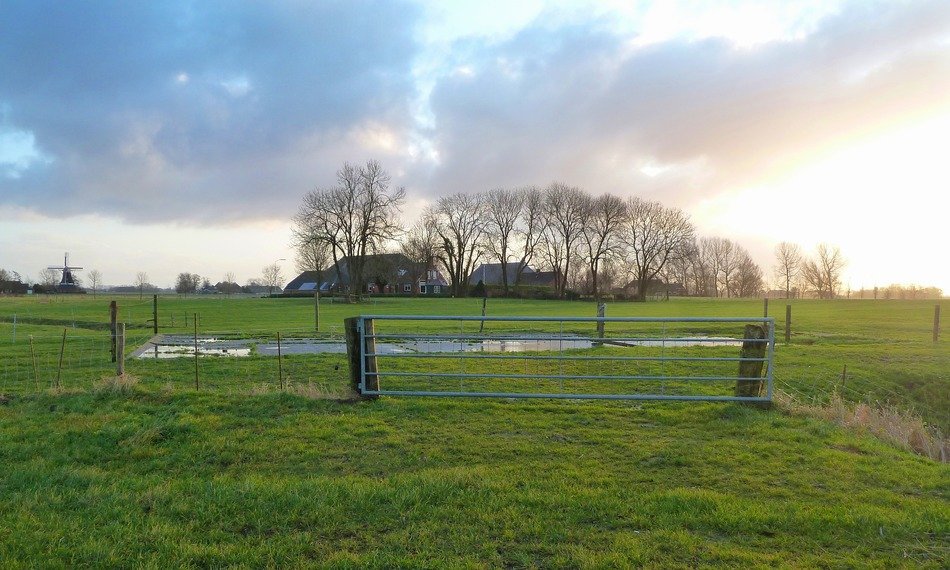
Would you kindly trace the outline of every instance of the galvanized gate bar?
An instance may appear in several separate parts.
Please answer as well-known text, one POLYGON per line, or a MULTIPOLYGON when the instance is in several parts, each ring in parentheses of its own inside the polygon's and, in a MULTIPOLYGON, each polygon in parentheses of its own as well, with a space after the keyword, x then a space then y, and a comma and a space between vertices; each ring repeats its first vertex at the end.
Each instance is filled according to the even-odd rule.
MULTIPOLYGON (((637 357, 607 356, 568 356, 546 355, 524 355, 520 353, 516 355, 502 355, 488 354, 481 352, 474 351, 470 353, 454 354, 452 358, 466 358, 491 360, 496 359, 503 360, 507 359, 514 360, 572 360, 583 361, 587 360, 594 361, 659 361, 664 357, 642 356, 637 357)), ((715 362, 719 361, 738 362, 768 362, 768 358, 718 357, 682 357, 675 360, 686 362, 715 362)), ((446 353, 430 353, 367 353, 366 357, 422 358, 446 358, 446 353)))
MULTIPOLYGON (((722 401, 769 402, 773 395, 774 363, 774 318, 767 317, 536 317, 405 315, 369 315, 358 317, 360 364, 359 391, 365 396, 392 395, 576 399, 722 401), (553 392, 464 390, 465 380, 469 379, 502 380, 556 380, 563 391, 565 380, 581 380, 620 381, 661 381, 661 391, 666 392, 667 381, 681 383, 670 388, 682 388, 696 381, 706 384, 725 381, 765 380, 767 395, 760 397, 707 394, 686 394, 553 392), (664 324, 685 324, 762 323, 767 330, 767 338, 762 339, 722 336, 646 336, 598 337, 563 331, 566 323, 664 324), (765 378, 749 378, 733 375, 581 374, 564 374, 564 361, 593 362, 659 362, 665 371, 667 362, 701 363, 762 362, 766 365, 765 378), (525 372, 528 361, 560 363, 557 373, 475 373, 465 371, 462 362, 476 359, 503 361, 525 361, 525 372), (491 354, 465 350, 465 342, 540 341, 557 344, 557 354, 491 354), (462 334, 464 322, 560 323, 560 332, 517 335, 509 330, 499 334, 462 334), (677 349, 690 342, 689 348, 708 349, 725 348, 727 344, 739 346, 744 342, 768 343, 765 358, 685 356, 668 355, 667 349, 677 349), (401 371, 378 371, 377 359, 397 360, 402 358, 417 359, 457 359, 460 372, 432 369, 423 372, 401 371), (381 321, 458 322, 458 333, 378 333, 373 325, 381 321), (422 378, 458 380, 458 390, 383 389, 381 378, 422 378), (376 349, 376 340, 434 342, 448 345, 459 343, 456 351, 433 350, 418 352, 381 352, 376 349), (660 349, 662 354, 656 356, 588 355, 574 352, 604 348, 649 350, 660 349), (580 348, 563 345, 578 342, 591 344, 580 348)), ((555 349, 540 348, 533 352, 554 352, 555 349)))

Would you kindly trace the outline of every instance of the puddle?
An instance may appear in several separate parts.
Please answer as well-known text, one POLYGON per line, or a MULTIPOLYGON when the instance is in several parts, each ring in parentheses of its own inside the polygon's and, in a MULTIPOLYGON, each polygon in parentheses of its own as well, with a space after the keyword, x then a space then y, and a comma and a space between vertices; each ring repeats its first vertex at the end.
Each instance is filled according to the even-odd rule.
MULTIPOLYGON (((654 340, 635 340, 613 341, 608 338, 597 342, 588 338, 546 339, 531 338, 522 340, 512 339, 453 342, 449 341, 414 341, 397 343, 377 342, 376 352, 382 354, 420 353, 499 352, 509 353, 588 349, 598 344, 616 347, 665 347, 669 348, 696 346, 740 346, 743 341, 725 337, 693 337, 662 341, 654 340)), ((229 340, 207 337, 198 339, 198 357, 248 357, 253 351, 262 356, 278 356, 277 342, 251 339, 229 340)), ((193 339, 186 336, 166 335, 159 339, 154 339, 136 350, 133 356, 144 359, 167 359, 193 357, 195 353, 193 339)), ((346 354, 346 346, 344 342, 313 339, 290 339, 281 342, 281 355, 310 354, 346 354)))
MULTIPOLYGON (((149 359, 170 359, 188 357, 195 357, 195 344, 193 338, 185 337, 166 336, 156 341, 154 339, 138 348, 133 354, 134 358, 149 359)), ((239 340, 225 340, 209 337, 207 338, 198 338, 197 351, 199 357, 245 357, 250 355, 252 342, 239 340)))

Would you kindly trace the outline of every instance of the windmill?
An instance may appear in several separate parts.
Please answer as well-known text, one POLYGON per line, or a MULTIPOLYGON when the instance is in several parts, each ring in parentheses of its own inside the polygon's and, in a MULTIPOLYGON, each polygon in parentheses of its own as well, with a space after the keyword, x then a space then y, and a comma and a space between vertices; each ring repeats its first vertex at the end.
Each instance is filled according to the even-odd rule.
POLYGON ((47 268, 63 272, 60 283, 56 287, 56 291, 60 293, 84 293, 85 291, 76 283, 72 274, 72 270, 80 270, 84 268, 76 266, 69 266, 68 261, 68 251, 64 256, 64 263, 62 267, 54 266, 50 266, 47 268))

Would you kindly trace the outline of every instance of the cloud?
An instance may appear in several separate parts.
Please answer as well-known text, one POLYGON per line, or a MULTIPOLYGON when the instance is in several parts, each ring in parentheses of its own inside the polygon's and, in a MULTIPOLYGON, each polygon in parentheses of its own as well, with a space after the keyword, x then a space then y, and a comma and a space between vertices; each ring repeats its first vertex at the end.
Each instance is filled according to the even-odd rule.
POLYGON ((4 2, 0 10, 0 135, 8 142, 0 154, 0 208, 36 210, 47 216, 98 214, 136 222, 224 223, 250 219, 289 219, 305 190, 331 183, 341 162, 378 158, 418 201, 449 192, 562 180, 595 192, 636 193, 686 207, 723 190, 762 185, 820 154, 912 118, 948 110, 950 86, 950 4, 943 2, 883 3, 853 2, 819 19, 806 18, 770 42, 760 34, 717 37, 707 26, 695 35, 639 33, 604 9, 550 13, 534 6, 481 34, 456 22, 454 32, 434 33, 430 25, 445 14, 413 3, 371 2, 309 3, 189 2, 79 4, 32 1, 4 2))
POLYGON ((539 22, 506 41, 473 47, 470 40, 458 49, 471 57, 455 65, 470 72, 445 74, 434 86, 430 103, 436 126, 429 133, 441 161, 427 172, 430 193, 562 180, 599 192, 646 194, 684 207, 704 195, 763 182, 833 148, 915 117, 924 117, 950 108, 950 4, 941 1, 910 4, 857 2, 824 19, 806 37, 741 47, 726 39, 671 40, 638 47, 635 36, 618 34, 602 21, 550 29, 539 22))
POLYGON ((306 190, 322 180, 331 180, 341 154, 356 161, 368 153, 349 132, 367 120, 396 130, 404 128, 411 91, 410 65, 418 48, 412 34, 420 13, 413 5, 399 2, 277 3, 192 2, 183 1, 152 3, 102 2, 87 4, 35 1, 4 3, 0 11, 0 97, 13 132, 29 132, 54 161, 18 169, 19 178, 0 182, 0 204, 24 206, 52 215, 100 212, 135 221, 168 220, 208 220, 229 217, 285 216, 306 190))

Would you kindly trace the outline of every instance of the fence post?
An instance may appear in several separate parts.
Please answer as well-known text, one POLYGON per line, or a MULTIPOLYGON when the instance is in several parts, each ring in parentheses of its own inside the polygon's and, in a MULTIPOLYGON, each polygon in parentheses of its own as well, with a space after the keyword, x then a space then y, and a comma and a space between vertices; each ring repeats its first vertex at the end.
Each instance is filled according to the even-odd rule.
POLYGON ((199 376, 198 353, 197 330, 198 326, 197 321, 197 313, 195 313, 193 321, 194 329, 193 343, 194 349, 194 364, 195 386, 196 391, 199 390, 199 376))
POLYGON ((278 362, 279 382, 280 389, 283 390, 284 384, 283 386, 282 365, 281 342, 281 336, 279 330, 277 333, 277 358, 278 362))
POLYGON ((768 317, 768 310, 769 300, 766 296, 763 300, 763 317, 768 317))
POLYGON ((936 304, 934 308, 933 331, 933 341, 934 343, 938 342, 939 333, 940 325, 940 305, 936 304))
MULTIPOLYGON (((366 373, 377 372, 376 356, 365 356, 365 354, 372 354, 376 351, 374 338, 367 338, 365 343, 361 347, 359 324, 362 317, 352 317, 344 320, 344 327, 347 349, 347 354, 349 366, 351 387, 359 399, 375 399, 379 396, 363 394, 363 390, 378 390, 379 386, 378 376, 367 374, 364 385, 361 389, 361 365, 365 366, 366 373)), ((363 321, 366 335, 374 335, 375 331, 372 321, 368 319, 363 321)))
POLYGON ((117 329, 115 338, 116 342, 116 375, 121 378, 125 376, 125 358, 124 354, 125 350, 125 323, 117 323, 117 329))
MULTIPOLYGON (((484 317, 486 316, 487 302, 487 292, 482 300, 482 304, 481 315, 483 319, 480 324, 479 334, 483 332, 485 322, 484 317)), ((370 323, 373 321, 369 321, 370 323)))
POLYGON ((16 342, 16 332, 17 320, 17 316, 15 313, 13 316, 13 320, 12 341, 14 345, 16 342))
POLYGON ((33 335, 29 335, 30 348, 32 365, 33 372, 35 385, 36 390, 39 391, 38 373, 36 363, 35 353, 33 339, 33 335))
POLYGON ((319 334, 320 326, 320 298, 319 289, 314 290, 314 304, 315 326, 315 331, 319 334))
POLYGON ((785 330, 785 343, 788 344, 790 343, 791 330, 792 308, 790 304, 787 304, 786 307, 785 330))
POLYGON ((153 334, 157 336, 159 327, 158 324, 158 296, 156 293, 153 297, 153 334))
POLYGON ((111 359, 113 363, 115 363, 117 354, 116 339, 117 309, 117 304, 115 300, 110 302, 110 326, 111 348, 111 359))
POLYGON ((58 390, 61 382, 61 372, 63 364, 64 355, 66 339, 67 332, 67 328, 64 327, 58 366, 55 386, 58 390))
MULTIPOLYGON (((598 320, 596 328, 597 330, 597 338, 604 338, 605 334, 605 324, 603 320, 598 320)), ((606 303, 599 303, 597 307, 597 317, 601 319, 605 317, 606 309, 606 303)), ((602 343, 594 343, 594 346, 602 346, 602 343)))
POLYGON ((739 369, 735 395, 739 397, 761 397, 764 386, 764 382, 761 376, 768 342, 764 342, 768 337, 765 325, 745 325, 744 334, 744 340, 740 352, 740 358, 756 360, 740 360, 739 369))

